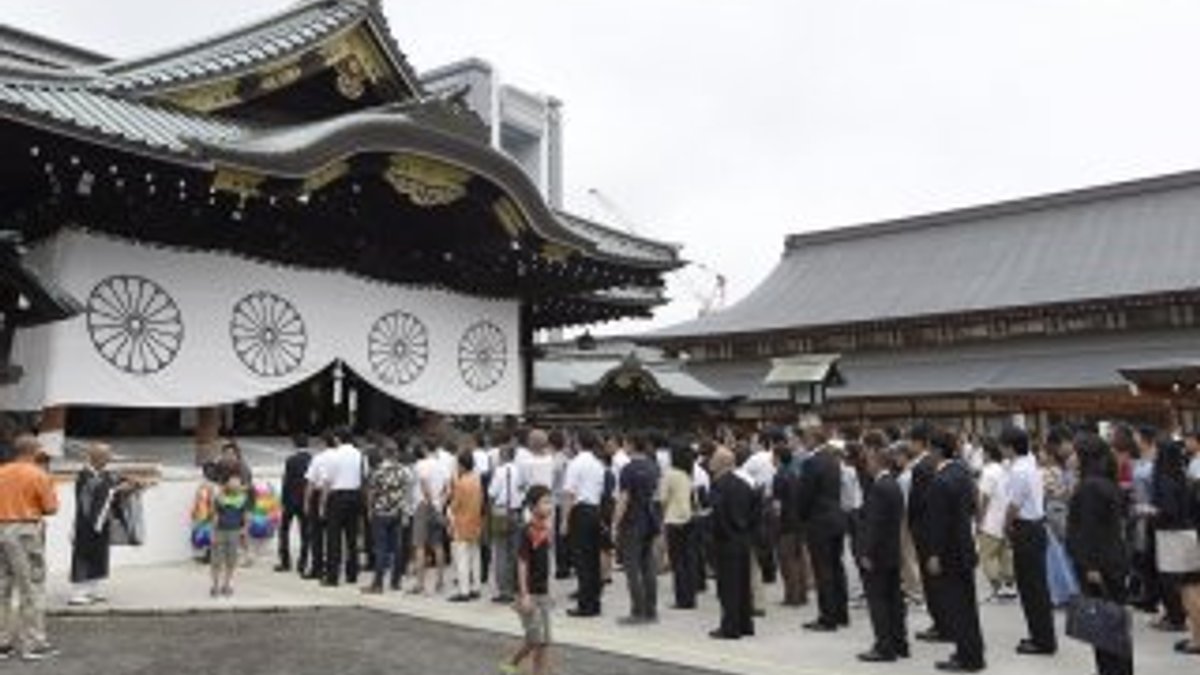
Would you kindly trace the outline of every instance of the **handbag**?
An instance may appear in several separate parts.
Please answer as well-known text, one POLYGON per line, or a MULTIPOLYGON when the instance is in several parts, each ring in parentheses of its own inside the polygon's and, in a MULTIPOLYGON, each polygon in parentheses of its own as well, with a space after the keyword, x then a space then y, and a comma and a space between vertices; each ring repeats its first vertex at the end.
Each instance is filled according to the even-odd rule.
POLYGON ((1098 650, 1119 656, 1130 657, 1133 651, 1130 615, 1123 605, 1100 597, 1079 595, 1072 599, 1068 607, 1066 626, 1066 635, 1091 645, 1098 650))
POLYGON ((1195 529, 1182 529, 1180 530, 1159 530, 1155 532, 1156 541, 1157 565, 1160 572, 1171 574, 1185 574, 1200 572, 1200 539, 1195 529))

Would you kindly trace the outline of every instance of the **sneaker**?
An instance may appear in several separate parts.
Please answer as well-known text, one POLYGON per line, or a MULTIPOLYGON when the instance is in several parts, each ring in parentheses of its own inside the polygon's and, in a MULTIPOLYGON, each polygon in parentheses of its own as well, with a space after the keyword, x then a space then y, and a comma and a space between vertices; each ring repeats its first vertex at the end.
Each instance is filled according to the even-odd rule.
POLYGON ((91 593, 89 597, 92 603, 96 604, 100 604, 107 603, 108 597, 100 593, 91 593))
POLYGON ((0 661, 8 660, 9 659, 16 655, 16 649, 11 645, 4 645, 0 647, 0 661))
POLYGON ((93 603, 95 601, 90 596, 84 595, 74 595, 69 598, 67 602, 68 606, 87 606, 93 603))
POLYGON ((23 652, 21 655, 22 660, 27 661, 42 661, 59 655, 59 650, 48 644, 37 646, 23 652))

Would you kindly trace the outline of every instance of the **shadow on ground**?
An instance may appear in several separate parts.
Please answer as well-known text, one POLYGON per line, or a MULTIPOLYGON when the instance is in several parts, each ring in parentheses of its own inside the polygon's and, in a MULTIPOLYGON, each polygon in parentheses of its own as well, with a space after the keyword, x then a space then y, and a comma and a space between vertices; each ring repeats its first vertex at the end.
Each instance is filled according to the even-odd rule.
MULTIPOLYGON (((60 617, 50 621, 51 637, 64 653, 53 661, 20 667, 18 672, 54 675, 164 675, 384 675, 477 675, 497 672, 497 663, 514 645, 512 638, 453 626, 367 610, 325 609, 282 612, 230 612, 138 617, 60 617)), ((554 647, 553 664, 556 675, 703 675, 702 671, 649 662, 578 648, 554 647)))

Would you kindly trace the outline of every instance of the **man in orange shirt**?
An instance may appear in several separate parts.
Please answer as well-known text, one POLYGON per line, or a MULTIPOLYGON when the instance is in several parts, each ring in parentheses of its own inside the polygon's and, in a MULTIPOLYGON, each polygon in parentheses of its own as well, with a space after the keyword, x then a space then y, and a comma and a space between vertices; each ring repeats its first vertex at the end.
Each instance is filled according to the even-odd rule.
POLYGON ((22 435, 15 440, 15 459, 0 466, 0 661, 18 655, 24 660, 37 661, 52 657, 56 653, 47 640, 45 629, 45 544, 43 518, 57 512, 58 504, 52 478, 38 463, 42 450, 36 438, 30 435, 22 435), (12 597, 15 592, 20 601, 16 615, 12 611, 12 597))

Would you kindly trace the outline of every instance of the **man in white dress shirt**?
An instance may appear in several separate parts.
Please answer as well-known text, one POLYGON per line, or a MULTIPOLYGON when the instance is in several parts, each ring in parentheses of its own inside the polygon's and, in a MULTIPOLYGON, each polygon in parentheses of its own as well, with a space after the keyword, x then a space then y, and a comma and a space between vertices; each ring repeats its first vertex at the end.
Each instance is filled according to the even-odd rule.
POLYGON ((353 444, 353 438, 349 428, 340 428, 332 432, 336 445, 323 461, 324 485, 327 495, 328 534, 325 577, 322 584, 328 586, 338 585, 344 555, 345 580, 350 584, 356 584, 359 569, 358 534, 362 505, 363 455, 353 444))
POLYGON ((1031 447, 1028 433, 1019 428, 1009 427, 1001 433, 999 440, 1002 450, 1006 455, 1014 457, 1009 478, 1008 534, 1013 548, 1013 561, 1017 587, 1029 634, 1028 638, 1021 640, 1017 647, 1018 654, 1052 655, 1058 650, 1052 605, 1048 586, 1046 552, 1048 542, 1045 523, 1043 475, 1031 447))
POLYGON ((564 505, 567 525, 564 535, 568 537, 578 580, 577 607, 567 611, 569 615, 579 617, 598 616, 601 611, 601 531, 600 506, 608 470, 597 456, 601 442, 594 432, 585 429, 578 433, 578 452, 567 466, 563 482, 564 505))

